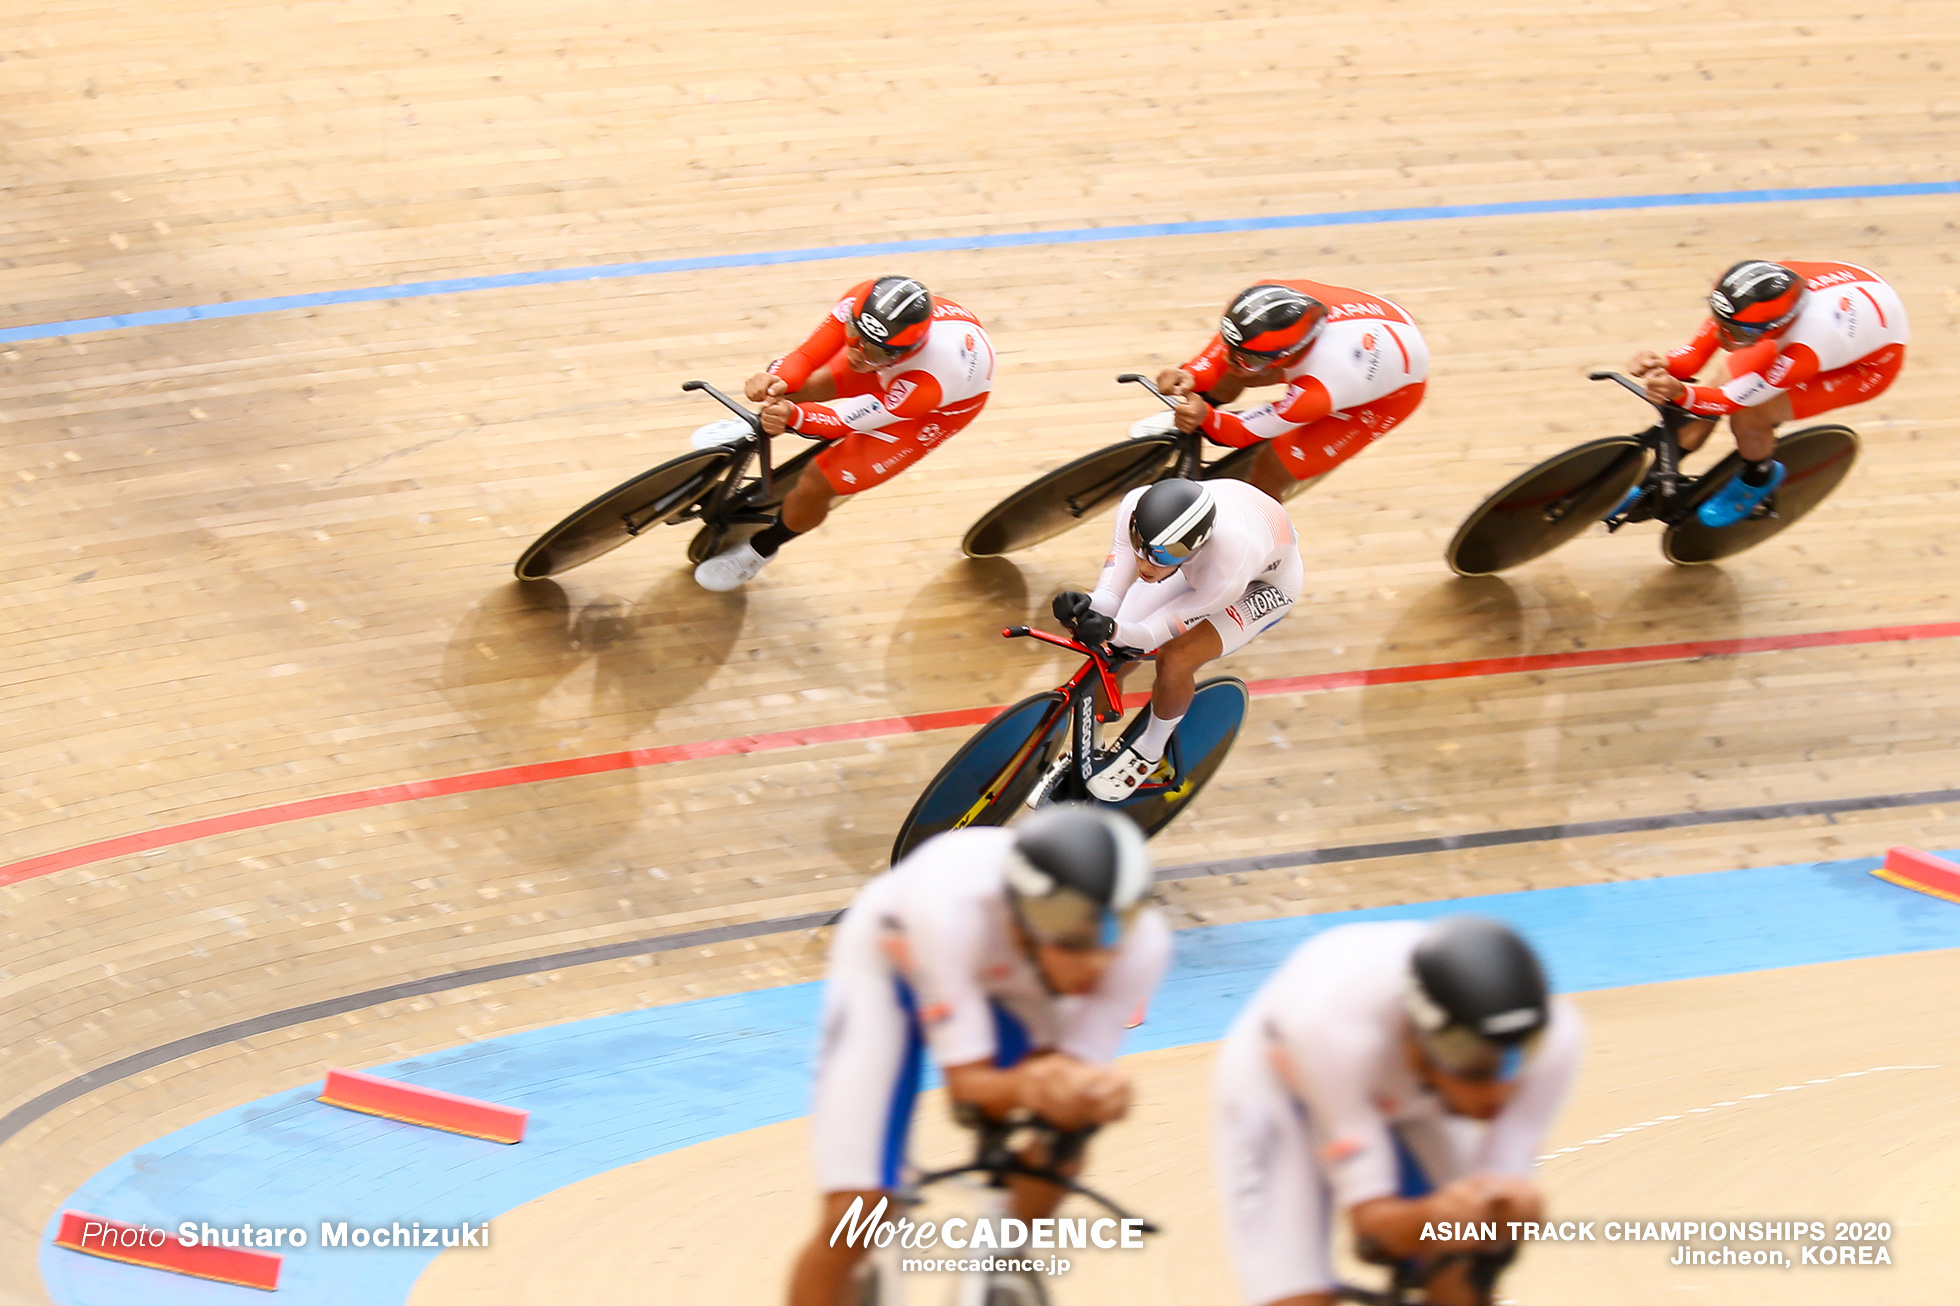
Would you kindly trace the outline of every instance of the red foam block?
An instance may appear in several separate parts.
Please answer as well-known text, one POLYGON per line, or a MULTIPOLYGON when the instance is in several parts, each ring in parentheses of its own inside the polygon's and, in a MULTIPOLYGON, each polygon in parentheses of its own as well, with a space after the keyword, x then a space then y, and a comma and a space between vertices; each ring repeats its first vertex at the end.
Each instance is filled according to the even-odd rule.
POLYGON ((64 1210, 54 1243, 64 1248, 120 1262, 269 1291, 277 1288, 283 1258, 276 1254, 228 1247, 184 1246, 164 1230, 132 1225, 77 1211, 64 1210))
POLYGON ((509 1144, 519 1143, 524 1136, 529 1112, 358 1072, 330 1068, 319 1100, 327 1104, 405 1122, 509 1144))
POLYGON ((1939 857, 1910 847, 1899 846, 1888 849, 1884 865, 1872 873, 1893 883, 1952 901, 1960 904, 1960 867, 1939 857))

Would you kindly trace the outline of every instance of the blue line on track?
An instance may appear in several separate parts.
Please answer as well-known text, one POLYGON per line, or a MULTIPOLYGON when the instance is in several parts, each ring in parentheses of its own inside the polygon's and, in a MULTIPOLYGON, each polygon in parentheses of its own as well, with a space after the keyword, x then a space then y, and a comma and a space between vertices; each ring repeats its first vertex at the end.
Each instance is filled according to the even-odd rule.
MULTIPOLYGON (((528 1139, 509 1148, 321 1106, 316 1084, 267 1097, 169 1134, 104 1168, 67 1199, 64 1207, 174 1230, 181 1221, 299 1225, 315 1240, 287 1258, 278 1297, 284 1306, 392 1306, 405 1301, 433 1250, 321 1250, 316 1232, 323 1219, 355 1224, 480 1222, 581 1179, 696 1143, 803 1115, 820 986, 807 983, 633 1011, 497 1038, 379 1068, 386 1075, 531 1111, 528 1139)), ((1626 881, 1180 931, 1173 969, 1128 1053, 1214 1041, 1249 995, 1299 941, 1339 923, 1478 911, 1510 920, 1536 942, 1559 989, 1572 992, 1960 946, 1960 907, 1877 880, 1870 859, 1626 881)), ((53 1247, 51 1220, 40 1260, 43 1280, 60 1306, 264 1306, 262 1293, 102 1261, 53 1247)))
POLYGON ((1398 222, 1431 221, 1517 215, 1852 199, 1910 197, 1960 193, 1960 181, 1924 182, 1599 197, 1430 206, 975 235, 656 260, 429 281, 143 311, 0 329, 0 344, 336 305, 405 299, 457 293, 728 268, 743 268, 944 251, 966 251, 1398 222))

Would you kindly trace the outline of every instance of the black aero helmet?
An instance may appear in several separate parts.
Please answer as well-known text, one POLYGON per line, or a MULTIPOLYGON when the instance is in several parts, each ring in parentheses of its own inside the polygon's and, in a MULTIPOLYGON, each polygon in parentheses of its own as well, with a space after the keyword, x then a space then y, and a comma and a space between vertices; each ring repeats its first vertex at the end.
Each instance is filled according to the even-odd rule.
POLYGON ((1172 477, 1155 483, 1146 489, 1135 504, 1130 523, 1130 537, 1134 552, 1159 566, 1181 567, 1210 537, 1216 524, 1216 501, 1210 489, 1201 483, 1172 477))
POLYGON ((1018 826, 1005 869, 1006 891, 1015 916, 1035 940, 1077 950, 1114 946, 1135 916, 1153 882, 1151 862, 1142 832, 1129 818, 1085 804, 1069 803, 1046 808, 1018 826))
POLYGON ((863 343, 890 355, 902 355, 924 343, 931 322, 933 303, 931 295, 921 283, 909 277, 887 276, 877 279, 853 300, 847 314, 847 326, 863 343))
POLYGON ((1219 330, 1230 352, 1269 364, 1309 346, 1326 325, 1328 310, 1322 303, 1289 286, 1259 283, 1243 291, 1226 307, 1219 330))
POLYGON ((1522 1066, 1550 1018, 1550 995, 1542 968, 1530 946, 1508 926, 1491 918, 1465 915, 1442 918, 1428 925, 1412 956, 1405 1006, 1420 1045, 1433 1063, 1451 1074, 1478 1079, 1510 1079, 1522 1066))
POLYGON ((1726 342, 1749 342, 1780 330, 1793 322, 1800 312, 1806 288, 1803 278, 1787 266, 1762 260, 1745 260, 1734 265, 1721 276, 1707 299, 1719 332, 1726 342))

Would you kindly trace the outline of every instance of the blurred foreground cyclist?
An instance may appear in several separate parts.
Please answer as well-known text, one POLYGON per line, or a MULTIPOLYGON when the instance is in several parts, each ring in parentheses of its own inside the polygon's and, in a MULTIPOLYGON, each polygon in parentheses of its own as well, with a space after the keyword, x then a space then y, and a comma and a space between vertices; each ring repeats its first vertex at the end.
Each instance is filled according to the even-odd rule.
MULTIPOLYGON (((818 1229, 795 1263, 789 1294, 790 1306, 844 1306, 853 1267, 866 1250, 832 1234, 859 1198, 865 1215, 899 1186, 911 1111, 927 1049, 938 1064, 956 1109, 998 1119, 1027 1112, 1068 1131, 1121 1120, 1130 1106, 1130 1081, 1112 1062, 1127 1028, 1136 1023, 1169 962, 1172 936, 1163 914, 1143 902, 1154 881, 1144 838, 1128 818, 1084 805, 1057 805, 1012 828, 966 828, 935 837, 861 891, 837 929, 827 981, 811 1123, 822 1204, 818 1229)), ((1015 1184, 1013 1216, 1025 1220, 1048 1216, 1063 1194, 1053 1185, 1024 1180, 1015 1184)))
POLYGON ((1576 1007, 1552 997, 1532 949, 1507 926, 1484 918, 1460 915, 1431 922, 1358 923, 1331 929, 1299 946, 1233 1023, 1221 1047, 1215 1087, 1218 1180, 1233 1259, 1247 1306, 1333 1306, 1331 1239, 1336 1215, 1345 1210, 1363 1259, 1397 1266, 1439 1306, 1486 1306, 1498 1275, 1516 1253, 1505 1222, 1542 1220, 1543 1201, 1530 1172, 1579 1064, 1583 1036, 1576 1007), (1424 1241, 1425 1224, 1497 1221, 1496 1241, 1424 1241))

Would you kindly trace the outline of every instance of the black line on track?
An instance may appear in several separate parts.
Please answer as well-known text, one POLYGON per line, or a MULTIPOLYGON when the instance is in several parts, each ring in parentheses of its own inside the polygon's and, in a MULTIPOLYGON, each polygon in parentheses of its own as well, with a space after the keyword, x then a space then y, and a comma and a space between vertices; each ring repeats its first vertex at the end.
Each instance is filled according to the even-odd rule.
MULTIPOLYGON (((819 928, 835 921, 841 912, 820 912, 665 934, 439 974, 276 1011, 195 1034, 117 1060, 72 1079, 25 1102, 0 1117, 0 1145, 39 1118, 96 1089, 231 1042, 386 1003, 526 975, 743 939, 819 928)), ((1960 802, 1960 787, 1920 792, 1798 802, 1518 828, 1305 850, 1161 868, 1158 881, 1179 881, 1278 869, 1730 823, 1777 820, 1960 802)))

